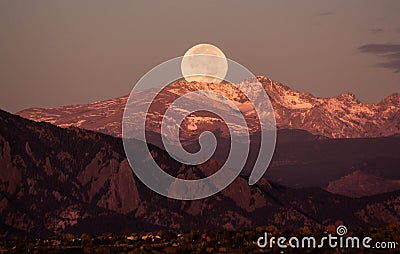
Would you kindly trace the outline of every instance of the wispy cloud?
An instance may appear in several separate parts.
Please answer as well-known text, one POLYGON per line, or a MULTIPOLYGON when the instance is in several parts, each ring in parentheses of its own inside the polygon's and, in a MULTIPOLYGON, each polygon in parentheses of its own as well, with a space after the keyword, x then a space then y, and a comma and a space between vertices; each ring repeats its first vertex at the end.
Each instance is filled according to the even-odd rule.
POLYGON ((389 69, 393 69, 396 73, 400 73, 400 44, 367 44, 359 47, 358 50, 363 53, 369 53, 377 55, 382 57, 386 59, 386 61, 381 63, 377 64, 378 67, 381 67, 389 69))
POLYGON ((334 13, 329 11, 325 12, 323 12, 319 13, 319 16, 325 16, 334 15, 334 13))
POLYGON ((369 30, 372 32, 375 33, 382 33, 385 31, 383 29, 379 28, 374 28, 369 30))

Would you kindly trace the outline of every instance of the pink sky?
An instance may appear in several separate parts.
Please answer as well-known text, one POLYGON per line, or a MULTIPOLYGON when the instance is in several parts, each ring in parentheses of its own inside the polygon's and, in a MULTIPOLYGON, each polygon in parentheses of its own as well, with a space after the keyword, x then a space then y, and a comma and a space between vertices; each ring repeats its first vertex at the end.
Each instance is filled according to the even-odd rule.
POLYGON ((263 75, 284 83, 292 88, 322 97, 336 96, 344 92, 353 92, 362 102, 377 102, 392 93, 400 91, 400 73, 396 73, 393 64, 399 63, 400 51, 377 53, 377 49, 373 47, 363 53, 358 47, 369 44, 400 44, 400 1, 394 0, 371 1, 367 0, 343 1, 223 1, 84 1, 0 1, 0 81, 1 87, 0 108, 13 112, 30 107, 44 107, 67 104, 84 103, 116 97, 128 94, 137 80, 151 68, 164 61, 181 55, 193 45, 204 42, 214 44, 221 48, 228 57, 244 65, 257 75, 263 75))

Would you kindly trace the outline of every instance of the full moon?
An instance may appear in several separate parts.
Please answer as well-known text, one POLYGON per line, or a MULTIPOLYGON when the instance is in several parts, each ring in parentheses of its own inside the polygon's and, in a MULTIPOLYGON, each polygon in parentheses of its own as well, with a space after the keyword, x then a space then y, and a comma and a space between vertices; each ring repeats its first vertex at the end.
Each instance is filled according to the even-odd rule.
POLYGON ((190 82, 193 81, 211 83, 220 83, 225 77, 227 73, 228 69, 228 63, 226 58, 223 52, 217 47, 213 45, 209 44, 198 44, 189 49, 184 55, 181 64, 181 70, 182 74, 186 81, 190 82))

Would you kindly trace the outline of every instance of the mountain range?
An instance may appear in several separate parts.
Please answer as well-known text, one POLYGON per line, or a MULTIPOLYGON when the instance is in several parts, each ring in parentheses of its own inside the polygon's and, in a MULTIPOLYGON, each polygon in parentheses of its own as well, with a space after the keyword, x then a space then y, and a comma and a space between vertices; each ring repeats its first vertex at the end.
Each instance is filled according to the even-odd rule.
MULTIPOLYGON (((319 227, 331 224, 344 224, 350 226, 377 226, 391 223, 400 224, 400 192, 392 187, 378 194, 372 190, 369 195, 359 198, 355 198, 334 194, 318 187, 293 189, 264 179, 250 187, 245 176, 239 176, 228 188, 211 197, 195 201, 179 201, 166 198, 155 193, 142 184, 133 173, 124 155, 121 139, 103 134, 71 127, 65 129, 46 123, 38 123, 0 111, 0 212, 1 236, 6 237, 22 236, 43 237, 68 233, 80 234, 84 232, 95 234, 126 230, 141 231, 165 229, 225 228, 230 229, 240 229, 272 224, 287 228, 307 226, 319 227)), ((400 157, 396 148, 400 143, 400 138, 344 139, 329 143, 330 139, 322 140, 303 131, 293 130, 289 131, 279 131, 277 149, 269 171, 276 172, 298 166, 298 174, 309 173, 301 171, 309 166, 324 176, 329 169, 324 166, 332 162, 337 154, 348 157, 337 161, 333 166, 346 169, 338 175, 330 176, 340 182, 343 175, 354 170, 351 165, 364 166, 366 174, 394 179, 400 179, 396 168, 400 157), (361 156, 355 158, 341 148, 357 149, 368 146, 361 156), (304 147, 310 147, 312 151, 322 151, 332 153, 332 157, 324 158, 310 154, 304 147), (374 163, 386 162, 392 160, 386 171, 375 171, 374 163), (367 156, 385 148, 386 157, 367 156), (375 158, 371 163, 367 158, 375 158)), ((212 160, 198 166, 182 165, 171 159, 167 153, 158 147, 148 144, 156 161, 163 164, 165 170, 172 175, 183 174, 199 178, 211 170, 219 170, 219 162, 212 160)), ((336 190, 330 185, 328 189, 336 190)))
MULTIPOLYGON (((283 84, 261 76, 257 78, 269 96, 275 115, 277 127, 281 129, 303 129, 313 134, 333 138, 345 138, 376 137, 396 135, 400 135, 400 94, 394 93, 376 104, 365 104, 356 99, 355 94, 347 93, 331 98, 318 98, 308 93, 303 93, 292 90, 283 84)), ((45 121, 63 127, 74 126, 107 134, 117 137, 121 137, 121 126, 123 113, 128 97, 124 96, 119 98, 87 104, 64 106, 48 108, 32 108, 20 111, 17 115, 36 121, 45 121)), ((151 123, 158 122, 161 116, 159 112, 164 112, 170 101, 181 96, 187 92, 201 90, 211 90, 221 93, 234 102, 251 123, 254 118, 254 112, 243 97, 241 90, 253 94, 258 94, 258 90, 244 83, 239 85, 240 90, 228 84, 214 84, 191 82, 180 80, 169 85, 157 99, 152 103, 156 106, 155 113, 149 116, 151 123)), ((205 129, 212 129, 221 128, 222 120, 212 116, 205 117, 193 114, 186 119, 182 126, 182 141, 193 139, 192 133, 200 133, 205 129)), ((136 107, 139 113, 145 104, 149 104, 152 100, 146 91, 139 91, 136 97, 141 98, 130 107, 136 107)), ((158 132, 153 125, 146 125, 148 131, 158 132)), ((202 101, 196 98, 192 103, 201 105, 202 101)))
MULTIPOLYGON (((127 96, 102 102, 42 109, 27 109, 15 115, 0 110, 0 234, 5 237, 20 236, 40 237, 68 233, 80 234, 84 232, 95 234, 125 230, 142 231, 164 229, 182 229, 215 228, 240 229, 274 224, 279 227, 290 228, 306 226, 320 227, 332 224, 343 224, 347 226, 378 226, 391 223, 400 224, 400 148, 400 131, 399 94, 393 94, 377 104, 363 104, 350 94, 343 94, 335 98, 317 98, 309 94, 296 92, 281 84, 262 77, 258 77, 269 96, 274 109, 278 128, 276 149, 272 161, 264 178, 253 186, 248 186, 246 175, 241 175, 223 191, 208 198, 194 201, 179 201, 163 197, 148 189, 133 173, 125 156, 121 138, 121 122, 127 96)), ((247 120, 252 121, 254 114, 239 91, 228 84, 217 85, 192 82, 178 81, 169 86, 159 97, 148 128, 151 135, 159 135, 159 128, 151 124, 160 120, 160 113, 167 107, 167 102, 189 91, 215 89, 234 101, 247 120)), ((162 168, 171 175, 183 175, 198 179, 221 168, 221 152, 203 164, 195 166, 181 164, 170 157, 160 144, 147 144, 153 157, 162 168)), ((197 135, 206 129, 219 130, 220 139, 226 143, 223 123, 218 119, 192 114, 182 124, 182 139, 187 148, 194 144, 197 135)), ((141 91, 142 101, 137 101, 138 110, 147 102, 146 91, 141 91)), ((242 84, 240 88, 257 94, 257 89, 242 84)), ((250 132, 257 132, 250 121, 250 132)), ((197 100, 192 103, 202 103, 197 100)))
MULTIPOLYGON (((342 194, 351 196, 360 191, 351 179, 357 178, 358 174, 352 175, 355 170, 364 170, 362 176, 366 184, 377 180, 374 174, 369 174, 361 164, 363 160, 371 160, 381 157, 380 162, 384 162, 385 158, 389 161, 380 171, 394 170, 396 164, 391 158, 398 158, 392 152, 398 150, 396 144, 379 146, 381 143, 367 138, 397 136, 400 132, 400 94, 392 94, 377 104, 363 104, 351 94, 342 94, 335 98, 316 98, 310 94, 297 92, 282 84, 261 76, 257 78, 268 95, 273 106, 277 129, 287 133, 288 143, 298 137, 291 137, 288 130, 304 130, 305 132, 293 132, 305 139, 312 139, 316 145, 308 147, 281 145, 286 142, 278 142, 278 148, 293 156, 292 163, 286 162, 276 167, 271 166, 266 177, 271 180, 290 187, 320 187, 342 194), (310 154, 312 163, 304 161, 306 153, 310 154), (327 156, 325 149, 332 151, 327 156), (338 191, 338 186, 342 187, 343 191, 338 191), (321 175, 321 166, 325 172, 321 175), (339 139, 354 139, 348 141, 339 139), (319 162, 317 158, 323 158, 319 162)), ((173 101, 192 91, 215 91, 232 100, 246 120, 250 134, 256 137, 260 130, 255 111, 241 91, 256 98, 260 92, 258 87, 246 82, 238 84, 238 88, 228 83, 219 84, 191 82, 180 79, 164 88, 153 100, 147 90, 136 92, 134 101, 130 106, 130 111, 143 116, 145 107, 149 108, 146 124, 147 142, 165 150, 161 137, 161 123, 164 113, 173 101)), ((32 108, 16 113, 21 116, 36 121, 44 121, 63 127, 74 126, 103 133, 121 138, 121 123, 128 96, 84 105, 63 106, 51 108, 32 108)), ((174 125, 180 126, 180 142, 191 153, 199 150, 198 138, 205 131, 212 131, 218 139, 218 146, 212 158, 222 163, 227 159, 228 151, 224 148, 230 145, 230 133, 224 121, 216 115, 199 112, 189 114, 184 106, 178 109, 188 115, 181 124, 170 118, 174 125)), ((212 96, 205 92, 185 102, 199 109, 210 105, 204 105, 207 97, 212 96)), ((249 161, 245 166, 245 171, 250 173, 257 154, 257 144, 250 147, 249 161)), ((256 101, 261 109, 270 106, 264 100, 256 101)), ((375 193, 385 192, 388 186, 398 186, 397 182, 385 184, 383 190, 375 193)), ((363 195, 371 194, 372 190, 359 192, 363 195)), ((243 130, 239 128, 234 130, 240 135, 243 130)), ((221 99, 212 95, 215 102, 221 99)), ((253 143, 257 143, 257 138, 252 138, 253 143)), ((141 118, 132 116, 133 121, 141 118)), ((171 135, 168 131, 163 136, 171 135)), ((383 176, 383 181, 390 180, 383 176)), ((132 126, 142 126, 137 123, 132 126)))

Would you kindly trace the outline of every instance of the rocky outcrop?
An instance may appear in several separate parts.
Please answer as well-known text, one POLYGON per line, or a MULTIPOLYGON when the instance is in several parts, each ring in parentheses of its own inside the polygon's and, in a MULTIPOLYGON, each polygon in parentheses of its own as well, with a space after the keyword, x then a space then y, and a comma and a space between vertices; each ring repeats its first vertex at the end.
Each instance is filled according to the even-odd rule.
MULTIPOLYGON (((121 140, 113 137, 76 128, 63 129, 47 123, 36 123, 0 110, 0 236, 5 237, 20 235, 39 237, 70 232, 78 234, 89 233, 119 232, 126 229, 135 231, 167 229, 227 228, 232 229, 247 228, 272 224, 287 228, 309 225, 317 227, 341 221, 346 225, 367 226, 399 222, 400 214, 399 191, 357 199, 333 194, 318 188, 291 189, 268 181, 264 179, 253 186, 248 186, 246 178, 240 176, 223 191, 208 198, 194 201, 179 201, 163 197, 155 193, 142 184, 133 174, 125 158, 121 140)), ((304 156, 301 160, 308 167, 315 165, 320 167, 319 155, 316 159, 307 156, 313 153, 304 150, 308 147, 330 154, 332 147, 331 140, 316 139, 305 134, 297 135, 290 132, 290 143, 287 138, 278 136, 278 150, 273 163, 281 170, 283 165, 301 165, 292 159, 296 157, 291 149, 295 147, 304 156)), ((219 163, 211 160, 209 164, 197 166, 185 166, 173 161, 164 151, 154 146, 148 145, 156 160, 164 165, 165 170, 197 179, 218 169, 219 163)), ((378 149, 389 155, 379 144, 395 153, 390 147, 399 143, 397 137, 376 139, 374 143, 378 145, 378 149)), ((338 139, 340 150, 332 150, 333 157, 345 147, 366 147, 371 154, 376 154, 375 150, 369 150, 367 143, 351 143, 349 139, 343 147, 338 139)), ((365 156, 370 153, 362 152, 365 156)))

